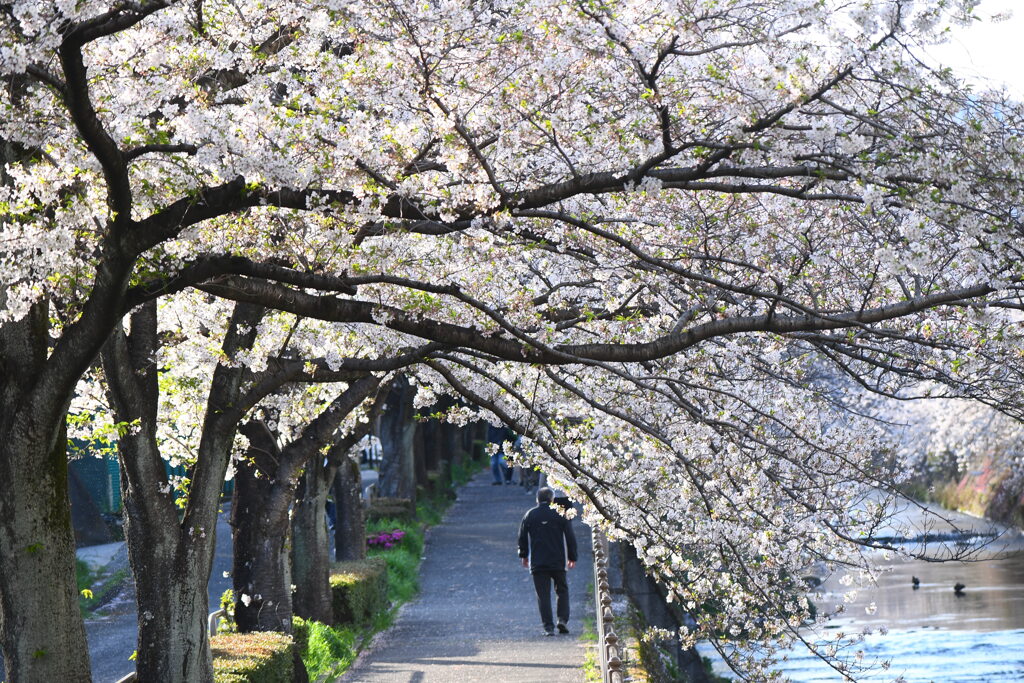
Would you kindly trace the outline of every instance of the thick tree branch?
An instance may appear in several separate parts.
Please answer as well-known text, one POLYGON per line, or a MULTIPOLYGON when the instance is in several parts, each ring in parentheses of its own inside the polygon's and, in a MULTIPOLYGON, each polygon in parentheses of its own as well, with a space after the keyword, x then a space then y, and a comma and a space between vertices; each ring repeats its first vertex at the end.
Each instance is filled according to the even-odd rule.
MULTIPOLYGON (((426 319, 393 307, 302 293, 273 283, 234 276, 226 276, 202 285, 198 289, 224 298, 255 303, 322 320, 382 325, 400 332, 449 345, 471 348, 506 360, 555 364, 599 362, 636 362, 663 358, 714 338, 738 334, 764 332, 780 334, 859 327, 895 319, 926 310, 985 296, 997 290, 987 284, 936 293, 896 303, 858 311, 831 312, 797 315, 762 315, 730 317, 701 324, 684 331, 665 335, 646 343, 622 344, 559 344, 548 347, 494 336, 486 336, 477 329, 426 319)), ((508 328, 507 332, 522 335, 522 330, 508 328)))
POLYGON ((222 255, 199 258, 187 264, 170 277, 156 279, 131 287, 126 294, 126 312, 145 301, 172 294, 216 277, 229 274, 249 276, 303 288, 353 295, 358 291, 347 276, 332 276, 300 271, 284 266, 271 263, 261 263, 237 256, 222 255))

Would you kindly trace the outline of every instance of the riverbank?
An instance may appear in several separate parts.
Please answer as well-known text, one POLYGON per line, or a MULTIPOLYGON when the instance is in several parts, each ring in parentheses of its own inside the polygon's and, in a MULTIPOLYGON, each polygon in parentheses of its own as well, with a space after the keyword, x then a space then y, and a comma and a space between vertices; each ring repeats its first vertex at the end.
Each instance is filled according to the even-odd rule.
POLYGON ((911 493, 922 499, 939 504, 946 508, 1024 529, 1024 472, 1015 472, 1003 462, 991 458, 986 460, 978 467, 967 471, 956 477, 933 481, 929 485, 915 488, 911 493))

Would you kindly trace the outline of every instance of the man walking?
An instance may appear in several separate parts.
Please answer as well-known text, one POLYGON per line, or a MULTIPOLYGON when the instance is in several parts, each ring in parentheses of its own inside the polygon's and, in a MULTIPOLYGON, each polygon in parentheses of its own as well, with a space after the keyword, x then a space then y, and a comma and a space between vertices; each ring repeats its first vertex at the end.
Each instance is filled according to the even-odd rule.
POLYGON ((527 512, 521 522, 518 539, 519 553, 523 566, 530 569, 535 586, 540 614, 546 636, 554 635, 555 624, 552 617, 551 596, 551 586, 553 582, 556 594, 557 628, 560 633, 568 633, 569 601, 566 568, 574 569, 577 559, 577 547, 570 520, 550 507, 554 497, 552 489, 542 486, 536 495, 538 505, 527 512))

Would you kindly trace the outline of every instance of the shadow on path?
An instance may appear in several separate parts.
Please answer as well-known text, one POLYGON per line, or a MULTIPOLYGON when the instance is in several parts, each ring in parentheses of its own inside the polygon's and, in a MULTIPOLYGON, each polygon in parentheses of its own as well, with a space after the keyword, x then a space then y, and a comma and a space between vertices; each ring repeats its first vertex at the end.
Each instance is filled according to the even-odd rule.
POLYGON ((520 486, 490 486, 490 472, 483 472, 462 488, 443 522, 429 532, 421 574, 421 596, 403 608, 391 629, 381 635, 341 680, 347 683, 434 683, 482 681, 493 683, 582 682, 585 645, 578 640, 582 616, 586 615, 587 591, 593 575, 589 528, 577 521, 573 524, 579 546, 580 563, 568 575, 571 603, 570 635, 544 638, 529 572, 522 567, 517 556, 516 537, 522 514, 536 503, 520 486))

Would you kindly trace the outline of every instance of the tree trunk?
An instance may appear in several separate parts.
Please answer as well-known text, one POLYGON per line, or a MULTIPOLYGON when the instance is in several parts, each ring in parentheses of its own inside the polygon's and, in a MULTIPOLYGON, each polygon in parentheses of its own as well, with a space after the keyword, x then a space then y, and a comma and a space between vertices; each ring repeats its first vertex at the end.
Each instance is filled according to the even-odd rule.
MULTIPOLYGON (((297 493, 292 515, 292 578, 295 588, 293 608, 296 615, 328 624, 333 622, 331 598, 329 587, 329 543, 325 521, 325 504, 330 487, 329 474, 333 473, 334 467, 327 473, 322 463, 310 463, 303 475, 297 493)), ((342 514, 338 509, 336 525, 341 523, 342 514)), ((336 501, 336 510, 340 507, 336 501)))
POLYGON ((413 440, 415 426, 412 388, 403 376, 393 382, 387 397, 387 406, 381 417, 381 438, 383 453, 383 458, 380 470, 380 491, 382 496, 415 500, 415 478, 413 440))
MULTIPOLYGON (((207 630, 209 604, 207 588, 214 554, 218 501, 239 416, 237 402, 243 369, 219 366, 215 369, 196 464, 188 473, 192 483, 184 514, 180 516, 170 489, 156 438, 157 409, 159 396, 155 359, 158 344, 156 306, 149 302, 132 314, 130 337, 115 330, 102 352, 109 401, 119 422, 139 424, 117 442, 121 467, 126 541, 137 593, 138 631, 136 668, 138 680, 174 683, 213 683, 213 670, 207 630)), ((238 305, 222 348, 229 358, 241 347, 251 346, 261 312, 257 307, 238 305)))
POLYGON ((70 681, 76 683, 91 680, 85 632, 79 608, 75 580, 75 547, 67 495, 67 466, 63 431, 33 424, 27 420, 9 420, 17 409, 10 400, 13 396, 9 385, 2 388, 4 394, 0 454, 0 634, 7 682, 70 681))
POLYGON ((250 421, 240 429, 250 442, 245 459, 236 466, 234 495, 232 507, 233 548, 233 585, 235 593, 235 620, 240 632, 265 631, 291 632, 292 607, 289 544, 288 504, 292 498, 275 490, 284 484, 277 477, 277 464, 282 458, 273 434, 260 421, 250 421))
POLYGON ((432 418, 421 424, 423 433, 423 437, 425 466, 428 471, 435 471, 439 469, 441 465, 441 435, 439 422, 436 419, 432 418))
POLYGON ((458 429, 456 425, 445 422, 440 425, 442 437, 441 440, 442 458, 452 465, 462 462, 462 456, 461 451, 458 446, 458 429))
MULTIPOLYGON (((246 462, 239 465, 235 490, 236 502, 233 508, 234 542, 234 580, 236 595, 236 621, 241 631, 266 630, 291 631, 292 604, 291 585, 291 555, 288 544, 291 527, 289 512, 294 503, 296 514, 302 517, 300 533, 303 545, 302 588, 304 606, 322 617, 329 600, 327 578, 328 550, 324 516, 324 504, 334 464, 325 467, 322 449, 334 440, 341 421, 377 390, 381 380, 369 374, 351 382, 336 399, 302 430, 301 435, 280 449, 273 435, 263 422, 251 421, 242 428, 250 442, 246 462), (307 488, 309 496, 296 503, 296 494, 302 470, 318 480, 307 488)), ((359 436, 351 436, 334 444, 328 454, 327 463, 336 462, 337 449, 347 452, 359 436)))
MULTIPOLYGON (((126 525, 125 529, 130 563, 135 578, 138 609, 138 628, 136 665, 138 680, 212 683, 213 679, 211 653, 207 633, 208 597, 206 589, 213 555, 206 551, 205 544, 180 545, 177 520, 173 519, 169 527, 155 527, 146 523, 126 525)), ((128 493, 125 502, 126 519, 138 512, 137 494, 128 493)), ((213 539, 213 530, 206 533, 213 539)))
POLYGON ((425 488, 428 484, 426 461, 425 423, 417 421, 414 426, 413 447, 415 482, 417 489, 421 487, 425 488))
POLYGON ((337 520, 335 528, 335 561, 361 560, 366 557, 366 536, 365 518, 362 504, 360 471, 358 461, 347 456, 338 467, 333 487, 337 513, 337 520))
POLYGON ((459 427, 459 429, 461 440, 461 448, 463 452, 472 457, 473 449, 473 425, 470 424, 465 426, 459 427))
MULTIPOLYGON (((7 681, 89 681, 91 677, 84 627, 78 605, 75 577, 75 544, 68 501, 65 414, 69 397, 58 384, 39 389, 39 375, 47 361, 49 336, 47 304, 39 303, 21 320, 0 325, 0 639, 7 681)), ((6 296, 0 288, 0 302, 6 296)))

